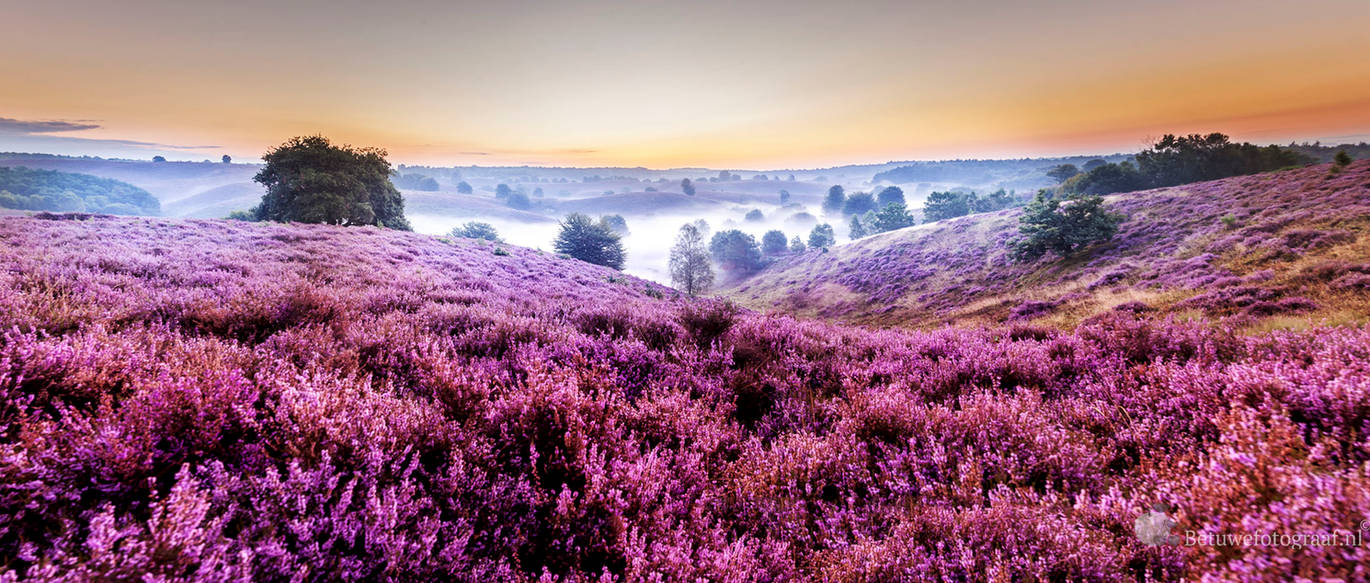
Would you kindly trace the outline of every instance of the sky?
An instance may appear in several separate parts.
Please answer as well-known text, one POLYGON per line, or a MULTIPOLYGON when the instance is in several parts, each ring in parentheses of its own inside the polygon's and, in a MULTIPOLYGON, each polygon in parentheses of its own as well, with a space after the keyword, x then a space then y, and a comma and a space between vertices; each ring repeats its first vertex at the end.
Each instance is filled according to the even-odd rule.
POLYGON ((291 136, 320 133, 340 142, 387 148, 394 163, 445 165, 528 165, 686 167, 780 169, 919 159, 984 158, 1136 151, 1163 134, 1220 131, 1256 143, 1370 141, 1370 2, 1363 0, 1241 1, 829 1, 795 0, 384 2, 343 0, 211 2, 0 0, 0 150, 143 158, 159 153, 173 159, 254 159, 291 136))

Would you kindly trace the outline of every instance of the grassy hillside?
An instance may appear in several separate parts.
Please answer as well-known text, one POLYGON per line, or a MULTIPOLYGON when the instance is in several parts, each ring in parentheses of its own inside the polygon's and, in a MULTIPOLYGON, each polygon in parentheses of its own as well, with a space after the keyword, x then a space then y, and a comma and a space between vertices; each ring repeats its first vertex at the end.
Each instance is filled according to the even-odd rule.
POLYGON ((1129 217, 1113 240, 1080 257, 1017 266, 1009 261, 1004 243, 1017 235, 1018 209, 960 218, 883 234, 832 249, 788 257, 726 293, 753 308, 863 324, 926 327, 947 323, 979 325, 1026 320, 1067 327, 1091 316, 1112 310, 1230 319, 1247 327, 1301 326, 1311 321, 1363 322, 1370 318, 1370 161, 1360 161, 1332 175, 1327 165, 1109 196, 1109 207, 1129 217))
POLYGON ((524 249, 365 228, 49 216, 0 219, 0 576, 49 580, 348 580, 583 581, 1192 580, 1204 576, 1275 581, 1317 576, 1357 580, 1370 560, 1365 547, 1149 547, 1134 537, 1134 520, 1158 501, 1172 505, 1177 531, 1339 532, 1370 516, 1370 329, 1349 327, 1243 337, 1222 326, 1154 322, 1121 312, 1066 333, 1027 328, 875 331, 735 311, 723 304, 679 300, 666 289, 601 268, 524 249))

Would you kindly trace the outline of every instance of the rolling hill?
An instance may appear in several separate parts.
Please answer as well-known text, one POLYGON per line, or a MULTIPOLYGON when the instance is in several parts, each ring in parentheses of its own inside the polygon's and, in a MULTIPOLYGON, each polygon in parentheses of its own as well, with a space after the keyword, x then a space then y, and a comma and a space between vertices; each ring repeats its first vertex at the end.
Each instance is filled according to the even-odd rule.
MULTIPOLYGON (((1337 533, 1370 515, 1370 328, 1347 326, 1241 336, 1225 324, 1168 322, 1131 312, 1114 312, 1069 331, 1019 327, 872 330, 738 310, 723 302, 682 299, 669 290, 610 270, 527 249, 364 228, 64 215, 0 218, 0 579, 62 580, 855 581, 920 580, 1151 581, 1361 576, 1370 560, 1365 547, 1147 545, 1133 533, 1137 517, 1164 502, 1177 530, 1337 533)), ((1237 194, 1237 185, 1307 185, 1279 197, 1289 204, 1362 188, 1364 167, 1320 188, 1312 171, 1197 187, 1237 194)), ((1162 209, 1183 197, 1174 191, 1142 194, 1162 209)), ((1272 219, 1255 210, 1232 236, 1272 219)), ((1191 235, 1163 233, 1179 250, 1191 235)))
POLYGON ((1108 196, 1108 206, 1128 217, 1112 241, 1075 258, 1017 265, 1008 260, 1005 243, 1016 236, 1020 209, 970 216, 886 233, 839 246, 826 253, 813 250, 783 259, 724 293, 750 307, 851 323, 931 327, 943 324, 990 325, 1011 321, 1030 321, 1065 327, 1110 310, 1153 312, 1188 318, 1228 318, 1255 326, 1299 325, 1312 321, 1365 322, 1370 311, 1370 162, 1364 159, 1333 175, 1326 165, 1108 196))

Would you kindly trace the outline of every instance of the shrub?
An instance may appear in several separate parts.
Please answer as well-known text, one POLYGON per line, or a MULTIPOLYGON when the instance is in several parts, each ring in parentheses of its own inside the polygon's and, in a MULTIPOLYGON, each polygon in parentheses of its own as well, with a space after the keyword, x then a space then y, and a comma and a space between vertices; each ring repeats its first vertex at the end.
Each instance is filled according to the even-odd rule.
POLYGON ((498 233, 494 226, 488 223, 472 221, 456 227, 449 233, 449 237, 477 239, 498 242, 502 241, 498 235, 498 233))

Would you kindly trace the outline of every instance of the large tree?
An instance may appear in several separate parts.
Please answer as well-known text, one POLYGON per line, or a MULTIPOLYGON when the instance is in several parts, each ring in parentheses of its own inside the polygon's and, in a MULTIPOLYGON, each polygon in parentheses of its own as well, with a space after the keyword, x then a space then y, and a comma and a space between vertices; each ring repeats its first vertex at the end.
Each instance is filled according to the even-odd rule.
POLYGON ((560 222, 561 230, 554 242, 554 247, 556 251, 586 262, 621 270, 625 259, 625 252, 619 235, 602 221, 596 221, 581 213, 573 213, 568 215, 560 222))
POLYGON ((696 189, 694 185, 689 178, 684 178, 681 182, 681 188, 683 193, 690 196, 694 196, 696 193, 696 189))
POLYGON ((680 228, 675 244, 670 251, 669 268, 674 286, 689 295, 694 296, 707 292, 713 284, 715 277, 704 241, 704 235, 695 224, 686 224, 680 228))
POLYGON ((383 149, 333 145, 325 136, 297 136, 263 155, 264 166, 254 178, 268 190, 252 213, 257 220, 345 225, 373 225, 396 229, 412 230, 405 217, 403 197, 391 182, 391 168, 383 149))
POLYGON ((914 218, 908 211, 905 205, 897 203, 889 203, 875 215, 872 225, 873 229, 877 232, 885 232, 912 226, 915 224, 914 218))

